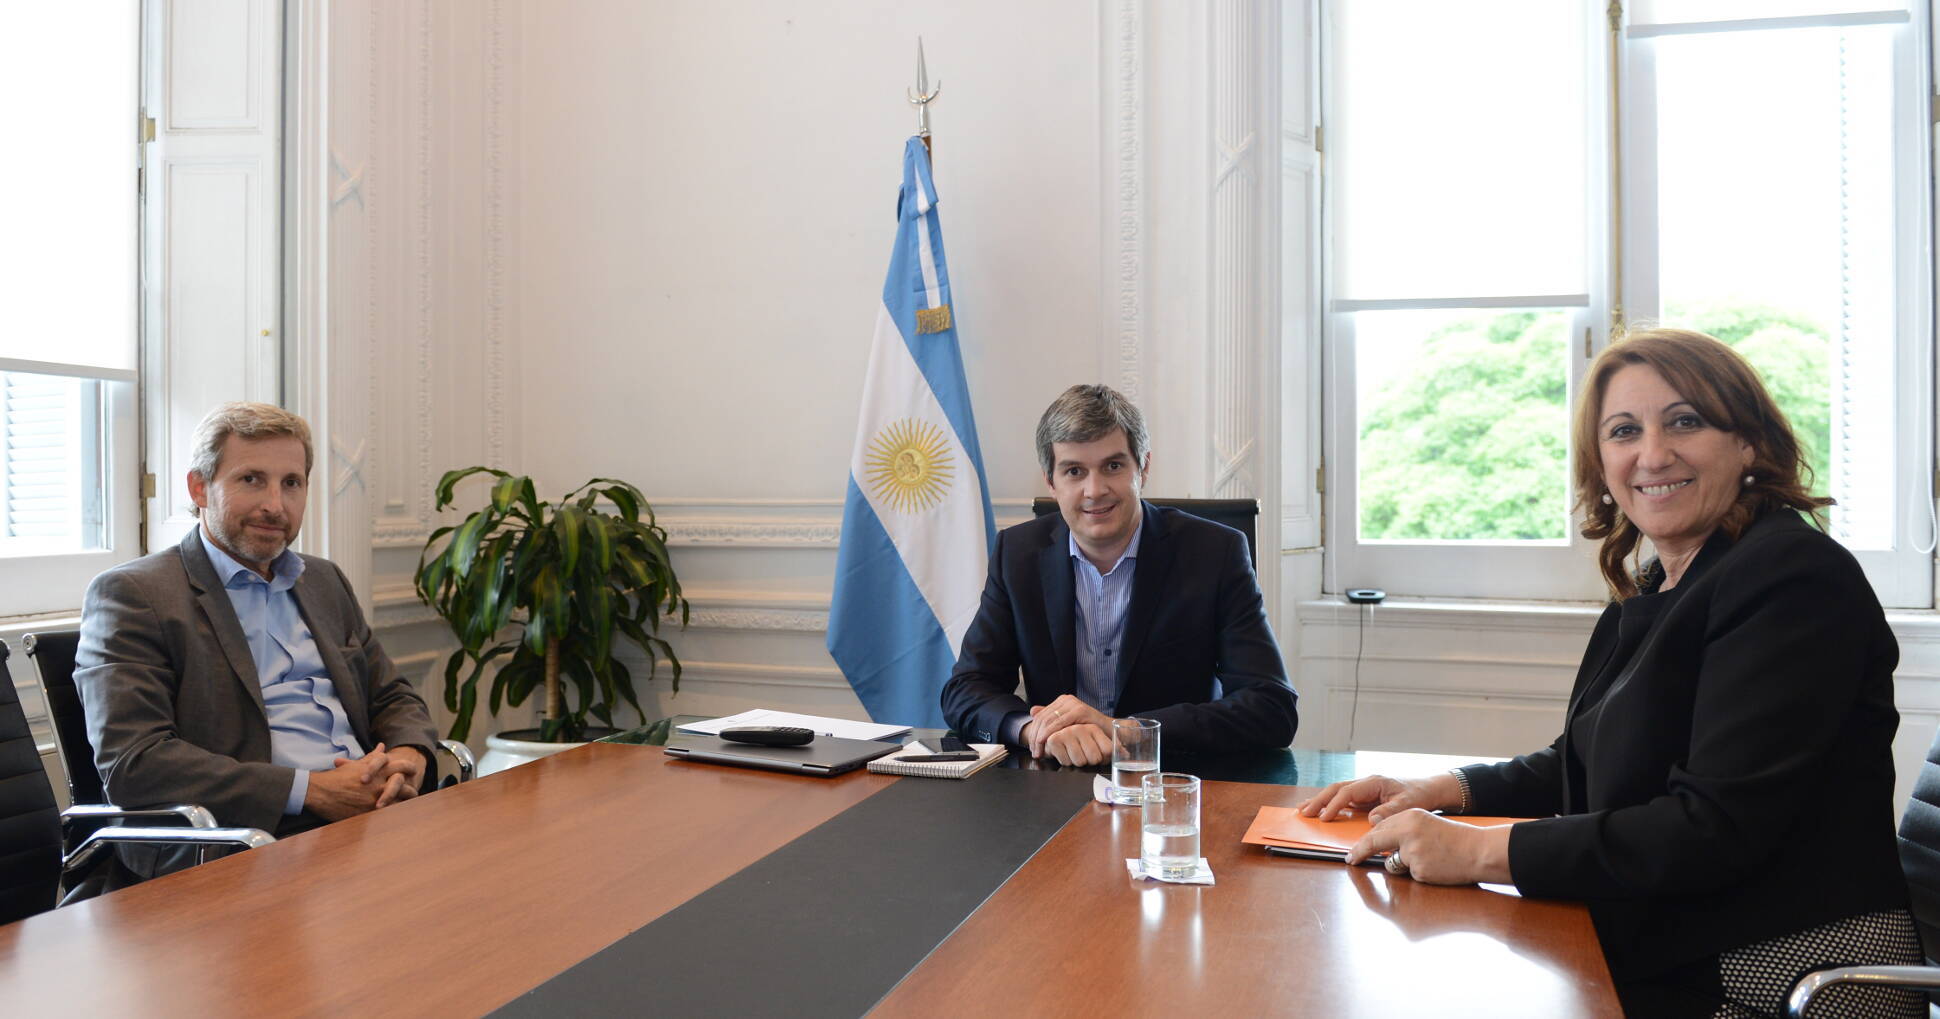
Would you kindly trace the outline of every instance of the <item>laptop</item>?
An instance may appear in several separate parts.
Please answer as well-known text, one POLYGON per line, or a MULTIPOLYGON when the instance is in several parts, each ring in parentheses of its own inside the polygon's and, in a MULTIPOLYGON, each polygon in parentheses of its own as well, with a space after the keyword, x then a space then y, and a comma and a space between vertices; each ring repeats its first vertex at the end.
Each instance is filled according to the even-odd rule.
POLYGON ((763 746, 731 742, 716 736, 675 732, 668 740, 664 753, 677 758, 822 776, 832 776, 860 768, 869 761, 902 749, 898 743, 858 740, 818 735, 810 743, 799 746, 763 746))

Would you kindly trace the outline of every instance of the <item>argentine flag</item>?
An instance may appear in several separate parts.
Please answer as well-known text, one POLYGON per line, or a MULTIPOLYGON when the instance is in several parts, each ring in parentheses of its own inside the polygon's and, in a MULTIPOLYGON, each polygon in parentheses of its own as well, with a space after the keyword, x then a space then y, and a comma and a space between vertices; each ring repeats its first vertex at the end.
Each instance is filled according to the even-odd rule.
POLYGON ((995 527, 957 338, 928 152, 919 137, 911 137, 905 146, 897 235, 877 319, 850 470, 827 640, 828 649, 875 722, 942 728, 940 692, 979 604, 995 527))

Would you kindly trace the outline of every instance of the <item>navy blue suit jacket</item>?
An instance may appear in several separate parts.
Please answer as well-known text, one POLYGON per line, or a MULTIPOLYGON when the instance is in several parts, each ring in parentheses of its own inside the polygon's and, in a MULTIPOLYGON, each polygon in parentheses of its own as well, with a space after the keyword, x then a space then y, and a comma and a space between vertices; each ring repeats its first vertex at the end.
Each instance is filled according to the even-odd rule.
MULTIPOLYGON (((1164 750, 1207 752, 1286 747, 1297 725, 1296 698, 1270 628, 1244 536, 1230 528, 1175 510, 1144 503, 1142 536, 1118 668, 1119 698, 1108 714, 1158 719, 1164 750)), ((951 728, 977 742, 997 742, 1004 716, 1076 691, 1075 581, 1069 551, 1069 527, 1059 514, 1047 514, 999 533, 978 615, 964 637, 958 662, 942 693, 942 709, 951 728), (1021 668, 1025 696, 1016 693, 1021 668)))

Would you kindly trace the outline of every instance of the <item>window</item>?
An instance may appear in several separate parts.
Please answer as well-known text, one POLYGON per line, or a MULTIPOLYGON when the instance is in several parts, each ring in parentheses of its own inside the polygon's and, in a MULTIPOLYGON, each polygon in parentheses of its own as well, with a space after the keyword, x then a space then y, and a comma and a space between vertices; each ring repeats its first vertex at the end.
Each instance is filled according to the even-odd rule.
POLYGON ((1374 585, 1405 595, 1596 599, 1604 592, 1571 506, 1568 424, 1581 372, 1617 326, 1683 325, 1729 341, 1758 366, 1810 449, 1819 489, 1840 500, 1829 528, 1860 557, 1886 605, 1931 604, 1926 483, 1930 458, 1928 360, 1923 31, 1903 7, 1803 0, 1707 0, 1635 4, 1614 34, 1601 1, 1518 0, 1479 7, 1418 0, 1325 3, 1327 379, 1328 533, 1327 590, 1374 585))
POLYGON ((136 442, 134 395, 138 281, 138 139, 139 4, 112 5, 0 5, 0 104, 17 145, 0 164, 0 235, 0 571, 0 616, 73 609, 88 578, 132 554, 137 542, 133 452, 136 442))
POLYGON ((0 371, 0 493, 0 548, 13 555, 69 553, 102 547, 101 386, 99 381, 0 371))

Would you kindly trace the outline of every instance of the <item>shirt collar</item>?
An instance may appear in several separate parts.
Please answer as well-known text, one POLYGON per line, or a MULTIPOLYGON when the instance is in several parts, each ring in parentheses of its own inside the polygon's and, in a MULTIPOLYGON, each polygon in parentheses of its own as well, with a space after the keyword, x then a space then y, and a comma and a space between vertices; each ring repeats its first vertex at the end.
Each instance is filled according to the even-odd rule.
MULTIPOLYGON (((1145 514, 1141 512, 1139 521, 1125 550, 1113 564, 1110 570, 1103 571, 1102 575, 1113 573, 1125 560, 1136 560, 1142 539, 1142 531, 1145 514)), ((1069 533, 1068 538, 1068 550, 1071 557, 1088 563, 1089 561, 1075 539, 1075 533, 1069 533)))
POLYGON ((204 548, 225 588, 235 588, 239 583, 260 582, 267 583, 273 594, 292 588, 305 566, 300 557, 287 546, 272 564, 273 581, 266 581, 252 569, 240 562, 211 540, 206 529, 198 523, 197 531, 204 548))

